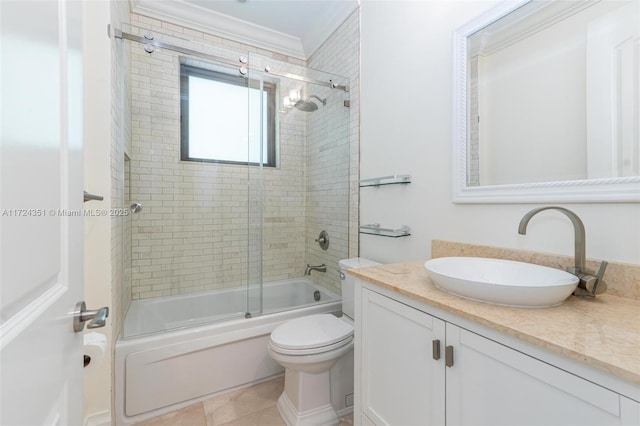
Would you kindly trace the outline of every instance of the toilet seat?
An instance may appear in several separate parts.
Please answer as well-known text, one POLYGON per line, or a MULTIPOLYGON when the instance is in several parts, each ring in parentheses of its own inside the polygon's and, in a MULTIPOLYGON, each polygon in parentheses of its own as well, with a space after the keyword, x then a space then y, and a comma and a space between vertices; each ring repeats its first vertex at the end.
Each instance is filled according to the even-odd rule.
POLYGON ((338 348, 351 344, 353 341, 353 335, 343 340, 329 345, 320 347, 303 349, 288 349, 279 347, 270 342, 268 347, 274 352, 285 355, 313 355, 331 351, 338 348))
POLYGON ((330 314, 318 314, 295 319, 280 325, 271 333, 270 346, 275 352, 292 355, 305 355, 326 352, 347 345, 353 341, 353 326, 347 322, 330 314))

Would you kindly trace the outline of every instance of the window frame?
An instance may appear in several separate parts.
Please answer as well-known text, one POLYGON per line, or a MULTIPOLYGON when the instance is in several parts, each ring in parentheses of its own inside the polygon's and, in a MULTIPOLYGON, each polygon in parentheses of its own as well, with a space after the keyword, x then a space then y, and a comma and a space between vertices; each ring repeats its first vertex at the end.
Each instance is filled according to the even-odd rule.
MULTIPOLYGON (((189 157, 189 77, 193 76, 248 88, 259 89, 260 80, 251 80, 247 77, 234 75, 219 71, 215 71, 191 65, 180 63, 180 161, 259 166, 261 162, 236 161, 208 158, 189 157)), ((276 167, 276 85, 268 82, 263 82, 263 92, 267 97, 267 152, 261 166, 270 167, 276 167)))

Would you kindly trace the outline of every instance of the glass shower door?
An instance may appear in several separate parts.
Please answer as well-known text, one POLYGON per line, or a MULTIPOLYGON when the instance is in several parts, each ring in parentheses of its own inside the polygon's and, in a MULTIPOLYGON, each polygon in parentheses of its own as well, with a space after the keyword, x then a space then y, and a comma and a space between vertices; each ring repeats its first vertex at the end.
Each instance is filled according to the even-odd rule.
MULTIPOLYGON (((240 73, 229 52, 205 44, 189 41, 153 31, 153 36, 165 46, 145 50, 144 41, 123 40, 131 54, 124 58, 130 71, 122 85, 130 105, 131 143, 123 151, 131 158, 126 179, 130 203, 139 202, 143 210, 130 216, 130 248, 131 272, 124 290, 122 307, 130 306, 127 316, 135 328, 124 327, 124 337, 242 318, 252 309, 248 307, 247 288, 260 271, 246 265, 261 264, 252 260, 260 254, 260 245, 253 242, 253 238, 260 240, 259 230, 249 226, 255 215, 249 212, 249 193, 258 193, 250 198, 260 203, 260 185, 248 185, 248 178, 254 174, 251 153, 247 151, 248 123, 247 78, 240 73), (150 309, 156 309, 159 321, 151 321, 150 309)), ((149 30, 133 27, 124 29, 134 39, 149 30)), ((261 211, 252 205, 252 211, 261 211)))
POLYGON ((249 172, 249 273, 248 304, 251 313, 268 313, 284 311, 308 304, 323 303, 315 298, 313 289, 318 285, 339 294, 338 260, 348 258, 349 222, 350 121, 348 79, 343 77, 257 54, 249 54, 250 110, 249 124, 252 141, 250 145, 255 161, 249 172), (324 250, 316 241, 321 231, 328 231, 330 243, 324 250), (326 266, 325 272, 316 271, 305 277, 306 264, 326 266))
POLYGON ((273 94, 265 80, 262 72, 251 69, 251 56, 247 72, 248 94, 248 159, 249 165, 247 169, 248 185, 247 259, 247 317, 263 314, 263 270, 264 188, 264 167, 271 167, 275 166, 274 136, 269 131, 269 121, 272 113, 273 94))

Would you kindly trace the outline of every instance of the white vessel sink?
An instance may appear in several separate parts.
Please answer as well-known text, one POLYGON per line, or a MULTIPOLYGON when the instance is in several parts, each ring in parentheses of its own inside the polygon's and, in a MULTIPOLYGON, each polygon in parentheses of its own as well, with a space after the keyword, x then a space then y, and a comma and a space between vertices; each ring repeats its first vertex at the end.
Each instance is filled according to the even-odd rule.
POLYGON ((529 308, 538 308, 555 306, 560 304, 573 293, 579 281, 577 277, 565 271, 543 266, 521 262, 498 259, 467 257, 446 257, 429 260, 424 264, 435 286, 441 290, 466 298, 478 301, 507 306, 529 308))

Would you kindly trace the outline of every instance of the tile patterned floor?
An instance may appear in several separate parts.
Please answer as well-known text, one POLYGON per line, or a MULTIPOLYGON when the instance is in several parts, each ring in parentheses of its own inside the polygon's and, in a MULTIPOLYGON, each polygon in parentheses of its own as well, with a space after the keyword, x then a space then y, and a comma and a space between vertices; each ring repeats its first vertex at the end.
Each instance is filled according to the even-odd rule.
MULTIPOLYGON (((281 426, 286 426, 279 414, 276 406, 276 402, 284 387, 284 377, 282 377, 218 396, 173 412, 136 424, 136 426, 281 426)), ((350 414, 340 418, 339 426, 348 426, 353 425, 353 416, 350 414)))

